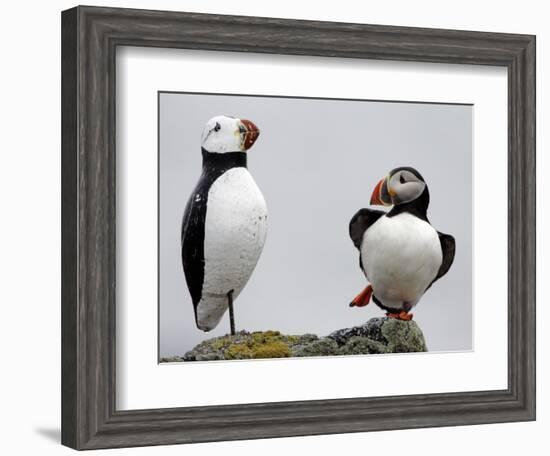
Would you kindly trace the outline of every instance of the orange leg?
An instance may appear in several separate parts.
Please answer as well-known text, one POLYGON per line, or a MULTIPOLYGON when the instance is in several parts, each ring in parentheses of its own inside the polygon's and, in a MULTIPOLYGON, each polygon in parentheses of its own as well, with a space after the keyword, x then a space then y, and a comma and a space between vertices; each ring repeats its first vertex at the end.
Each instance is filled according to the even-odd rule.
POLYGON ((401 320, 408 321, 412 320, 414 314, 406 312, 404 310, 398 313, 389 313, 389 312, 385 315, 389 318, 395 318, 401 320))
POLYGON ((373 292, 372 286, 368 285, 365 289, 360 292, 352 301, 350 304, 350 307, 363 307, 369 304, 369 302, 373 292))

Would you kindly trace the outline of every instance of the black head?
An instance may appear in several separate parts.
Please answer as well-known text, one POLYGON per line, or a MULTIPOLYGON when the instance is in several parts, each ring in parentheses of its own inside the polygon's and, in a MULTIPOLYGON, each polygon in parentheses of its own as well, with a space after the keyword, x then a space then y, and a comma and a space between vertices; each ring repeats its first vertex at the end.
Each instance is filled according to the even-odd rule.
POLYGON ((399 167, 394 169, 376 185, 372 194, 370 204, 391 206, 392 205, 396 206, 413 202, 422 196, 427 190, 427 185, 423 177, 418 171, 411 167, 399 167))

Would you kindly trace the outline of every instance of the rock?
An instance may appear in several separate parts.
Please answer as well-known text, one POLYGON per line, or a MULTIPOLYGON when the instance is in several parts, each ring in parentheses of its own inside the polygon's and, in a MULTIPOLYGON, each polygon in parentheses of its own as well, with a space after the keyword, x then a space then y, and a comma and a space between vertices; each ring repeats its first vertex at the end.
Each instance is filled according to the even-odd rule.
POLYGON ((169 357, 162 357, 160 360, 161 363, 178 362, 180 362, 184 361, 184 358, 179 356, 171 356, 169 357))
POLYGON ((413 352, 426 352, 427 348, 422 331, 415 321, 406 321, 383 317, 371 319, 362 325, 337 330, 325 337, 320 338, 314 334, 292 335, 285 335, 277 331, 251 332, 241 331, 233 336, 227 335, 203 341, 191 350, 185 353, 183 357, 175 356, 162 358, 160 362, 203 361, 241 359, 255 359, 297 357, 372 354, 413 352))
POLYGON ((353 340, 356 347, 352 350, 355 354, 358 349, 357 346, 358 342, 357 338, 364 339, 378 343, 369 345, 368 353, 372 353, 376 352, 385 353, 418 352, 426 352, 427 348, 422 331, 414 320, 408 321, 400 320, 392 318, 384 317, 382 318, 373 318, 364 324, 356 327, 340 329, 331 333, 328 337, 336 341, 341 348, 341 351, 346 354, 352 349, 345 346, 353 340), (385 347, 382 351, 381 346, 385 347))
POLYGON ((382 334, 381 328, 383 324, 389 318, 372 318, 363 325, 337 330, 331 333, 328 337, 334 339, 339 346, 345 345, 348 340, 354 336, 365 337, 380 342, 384 343, 388 342, 384 338, 382 334))
POLYGON ((381 327, 382 335, 387 341, 387 349, 389 353, 420 352, 424 352, 428 351, 423 334, 416 322, 412 321, 405 321, 394 319, 387 319, 381 327))
POLYGON ((234 359, 253 359, 280 358, 294 356, 293 350, 304 346, 318 339, 317 335, 309 334, 305 334, 300 336, 290 335, 284 335, 277 331, 253 332, 241 331, 233 336, 227 335, 210 339, 202 342, 183 355, 185 361, 225 360, 234 359))
POLYGON ((311 342, 307 344, 301 346, 293 350, 292 356, 298 357, 317 356, 321 356, 336 355, 340 354, 339 352, 339 348, 336 342, 332 339, 325 337, 311 342))
MULTIPOLYGON (((386 339, 385 338, 382 331, 382 327, 389 319, 386 317, 380 317, 376 318, 371 318, 365 325, 365 330, 368 337, 373 340, 384 343, 386 339)), ((402 322, 406 324, 408 322, 402 322)))
POLYGON ((389 353, 388 349, 386 345, 378 341, 376 341, 367 337, 353 336, 348 340, 346 344, 342 345, 339 349, 339 354, 343 355, 364 354, 376 354, 389 353))

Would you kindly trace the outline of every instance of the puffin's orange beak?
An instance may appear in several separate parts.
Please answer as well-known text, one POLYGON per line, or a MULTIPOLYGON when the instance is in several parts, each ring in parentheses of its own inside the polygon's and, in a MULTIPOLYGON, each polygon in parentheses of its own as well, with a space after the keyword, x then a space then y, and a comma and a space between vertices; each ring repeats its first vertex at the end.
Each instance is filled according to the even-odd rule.
POLYGON ((370 205, 381 205, 388 206, 392 205, 390 192, 388 191, 387 178, 383 178, 378 182, 373 191, 371 196, 370 205))

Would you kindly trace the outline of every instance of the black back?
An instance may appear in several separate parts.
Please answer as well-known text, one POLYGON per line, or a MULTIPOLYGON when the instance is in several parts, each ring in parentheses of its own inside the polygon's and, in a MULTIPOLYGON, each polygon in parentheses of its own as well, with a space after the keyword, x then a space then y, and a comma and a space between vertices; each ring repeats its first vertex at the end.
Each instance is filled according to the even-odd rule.
POLYGON ((205 264, 204 251, 205 224, 209 191, 213 183, 223 174, 230 169, 237 167, 247 167, 247 157, 246 152, 211 153, 202 148, 203 160, 202 173, 196 185, 187 202, 183 217, 181 231, 181 248, 182 262, 187 285, 193 302, 196 317, 196 308, 201 298, 204 279, 204 268, 205 264))

